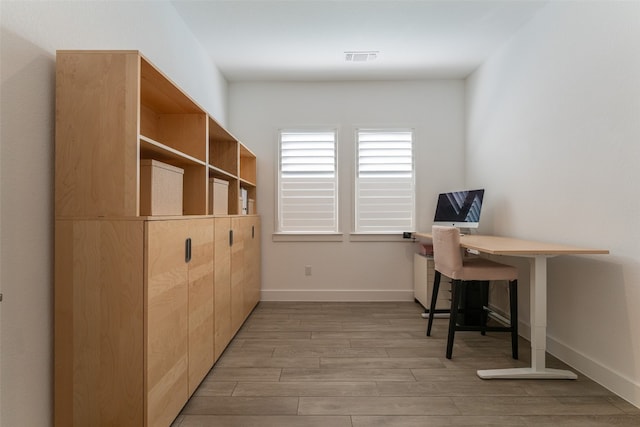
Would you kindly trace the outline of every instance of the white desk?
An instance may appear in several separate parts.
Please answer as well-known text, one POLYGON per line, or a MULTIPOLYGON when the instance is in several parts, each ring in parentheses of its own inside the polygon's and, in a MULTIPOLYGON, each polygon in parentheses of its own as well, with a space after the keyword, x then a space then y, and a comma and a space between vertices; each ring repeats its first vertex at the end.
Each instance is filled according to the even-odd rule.
MULTIPOLYGON (((531 368, 524 368, 477 370, 479 378, 488 379, 576 379, 577 375, 570 371, 546 368, 545 364, 546 342, 547 300, 547 258, 558 255, 577 254, 609 254, 608 250, 584 248, 503 237, 476 235, 463 235, 460 241, 462 247, 489 254, 523 257, 529 258, 531 262, 530 274, 531 334, 531 368)), ((431 240, 431 235, 426 233, 416 233, 417 239, 431 240)))

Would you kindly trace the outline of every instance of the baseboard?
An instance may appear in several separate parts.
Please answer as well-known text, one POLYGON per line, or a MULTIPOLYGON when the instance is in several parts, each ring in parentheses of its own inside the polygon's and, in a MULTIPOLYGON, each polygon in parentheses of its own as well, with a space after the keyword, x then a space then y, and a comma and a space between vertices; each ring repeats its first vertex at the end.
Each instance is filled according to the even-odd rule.
POLYGON ((570 366, 598 383, 640 409, 640 385, 622 374, 596 361, 584 354, 557 340, 549 336, 547 338, 547 351, 554 356, 570 366))
POLYGON ((261 301, 302 301, 335 302, 355 302, 390 301, 414 301, 414 290, 395 290, 391 291, 379 290, 263 290, 261 292, 261 301))
MULTIPOLYGON (((547 334, 547 352, 570 366, 572 369, 581 373, 640 409, 640 385, 622 374, 594 360, 583 353, 552 337, 547 334)), ((530 324, 523 322, 519 322, 519 335, 530 341, 530 324)))

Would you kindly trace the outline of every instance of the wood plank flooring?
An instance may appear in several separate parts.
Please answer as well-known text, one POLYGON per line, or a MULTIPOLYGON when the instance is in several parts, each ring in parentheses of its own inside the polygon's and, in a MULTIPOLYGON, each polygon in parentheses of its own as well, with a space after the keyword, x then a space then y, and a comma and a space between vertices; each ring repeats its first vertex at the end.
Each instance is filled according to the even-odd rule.
MULTIPOLYGON (((171 427, 341 427, 516 426, 555 427, 640 426, 640 410, 582 375, 576 380, 480 380, 475 373, 477 369, 530 366, 530 344, 521 338, 519 362, 510 357, 509 333, 457 332, 452 361, 445 358, 447 319, 435 319, 432 337, 425 337, 426 320, 421 318, 422 308, 413 302, 359 303, 261 302, 179 415, 171 427)), ((547 354, 547 367, 568 368, 562 363, 547 354)))

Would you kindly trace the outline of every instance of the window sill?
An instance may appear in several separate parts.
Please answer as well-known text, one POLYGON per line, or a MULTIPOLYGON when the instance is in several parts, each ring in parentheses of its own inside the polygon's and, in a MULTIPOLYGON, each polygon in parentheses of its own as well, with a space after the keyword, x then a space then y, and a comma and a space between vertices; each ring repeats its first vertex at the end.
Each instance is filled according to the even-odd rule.
POLYGON ((403 238, 401 231, 396 233, 351 233, 349 236, 349 241, 354 242, 414 242, 414 239, 407 239, 403 238))
POLYGON ((275 242, 342 242, 344 239, 344 235, 341 233, 272 233, 272 241, 275 242))
MULTIPOLYGON (((272 242, 341 242, 345 240, 343 233, 272 233, 272 242)), ((416 241, 415 239, 409 239, 403 238, 402 233, 350 233, 348 240, 351 242, 399 242, 412 243, 416 241)))

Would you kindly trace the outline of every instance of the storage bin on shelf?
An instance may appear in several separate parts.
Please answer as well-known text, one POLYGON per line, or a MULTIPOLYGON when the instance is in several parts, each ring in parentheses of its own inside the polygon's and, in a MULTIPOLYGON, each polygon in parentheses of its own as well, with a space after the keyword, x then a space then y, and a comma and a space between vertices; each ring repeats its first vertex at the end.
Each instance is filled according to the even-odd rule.
POLYGON ((210 178, 209 183, 209 210, 212 215, 228 215, 228 191, 229 183, 228 181, 216 178, 210 178))
POLYGON ((140 215, 145 216, 168 215, 183 215, 183 180, 184 170, 178 167, 161 162, 157 160, 149 159, 140 159, 140 215))

